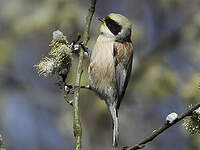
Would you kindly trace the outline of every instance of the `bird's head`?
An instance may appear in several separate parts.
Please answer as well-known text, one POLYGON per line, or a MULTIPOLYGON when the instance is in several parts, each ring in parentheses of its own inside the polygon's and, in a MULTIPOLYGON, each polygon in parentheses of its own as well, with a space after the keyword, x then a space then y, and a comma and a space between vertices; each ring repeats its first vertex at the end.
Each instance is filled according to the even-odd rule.
POLYGON ((112 13, 102 19, 98 18, 102 23, 101 27, 100 28, 101 34, 108 36, 113 37, 117 40, 122 41, 130 41, 131 31, 132 24, 131 23, 126 17, 120 14, 112 13))

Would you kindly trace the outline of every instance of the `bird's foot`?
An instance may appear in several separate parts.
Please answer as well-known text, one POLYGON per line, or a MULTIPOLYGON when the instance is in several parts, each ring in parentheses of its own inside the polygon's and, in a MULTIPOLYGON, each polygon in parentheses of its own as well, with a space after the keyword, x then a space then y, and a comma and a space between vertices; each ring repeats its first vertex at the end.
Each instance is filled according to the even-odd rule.
POLYGON ((90 85, 84 86, 77 86, 72 84, 66 83, 62 81, 59 81, 57 84, 60 88, 61 89, 64 91, 64 97, 68 104, 69 103, 71 105, 73 105, 73 97, 75 88, 77 88, 90 89, 88 90, 92 89, 88 86, 90 85))
POLYGON ((80 41, 81 37, 81 36, 79 33, 76 40, 75 40, 71 43, 73 48, 73 51, 72 51, 75 55, 79 55, 80 51, 80 47, 81 48, 84 50, 84 54, 86 57, 90 57, 89 50, 87 46, 82 42, 84 41, 80 41))
POLYGON ((84 50, 84 54, 89 57, 90 57, 89 49, 85 44, 84 46, 83 42, 81 42, 79 43, 83 50, 84 50))
POLYGON ((76 88, 91 89, 89 85, 85 86, 78 86, 70 84, 66 84, 65 87, 67 89, 73 89, 74 90, 76 88))
POLYGON ((64 83, 66 82, 60 81, 56 84, 61 88, 59 89, 62 89, 64 94, 64 98, 69 105, 70 103, 71 107, 73 104, 73 99, 74 89, 73 85, 69 84, 64 83))

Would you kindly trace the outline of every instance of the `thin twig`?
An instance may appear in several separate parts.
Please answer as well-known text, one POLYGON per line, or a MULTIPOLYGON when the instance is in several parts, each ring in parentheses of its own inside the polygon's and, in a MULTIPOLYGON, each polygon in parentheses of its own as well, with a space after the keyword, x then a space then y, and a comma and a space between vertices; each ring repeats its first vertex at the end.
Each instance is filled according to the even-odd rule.
MULTIPOLYGON (((75 88, 74 93, 73 107, 74 109, 74 120, 73 124, 75 140, 75 150, 81 150, 81 144, 82 130, 79 113, 79 107, 78 107, 80 92, 80 83, 83 70, 82 68, 83 62, 84 51, 82 47, 81 49, 79 59, 79 61, 76 76, 75 86, 79 87, 77 88, 75 88)), ((83 44, 86 45, 87 45, 89 38, 89 32, 92 18, 95 11, 96 0, 91 0, 90 5, 90 7, 88 11, 88 15, 86 19, 86 23, 84 32, 83 37, 83 44)))
POLYGON ((183 119, 188 116, 191 116, 194 110, 198 109, 200 106, 200 104, 197 104, 197 105, 191 108, 187 111, 181 114, 174 122, 170 123, 166 123, 159 128, 152 132, 152 134, 148 136, 136 144, 135 145, 122 148, 122 150, 135 150, 140 149, 144 147, 146 143, 150 142, 156 138, 156 137, 169 128, 175 124, 183 119))

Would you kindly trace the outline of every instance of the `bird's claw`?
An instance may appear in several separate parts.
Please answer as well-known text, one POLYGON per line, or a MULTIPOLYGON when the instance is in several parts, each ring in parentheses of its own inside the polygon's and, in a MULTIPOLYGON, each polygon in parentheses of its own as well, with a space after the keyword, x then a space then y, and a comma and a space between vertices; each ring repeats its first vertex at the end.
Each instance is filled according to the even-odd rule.
POLYGON ((80 41, 81 37, 80 33, 79 35, 78 33, 77 39, 71 42, 73 43, 71 43, 73 48, 73 53, 78 55, 80 52, 80 46, 84 51, 85 55, 88 57, 90 57, 89 50, 87 46, 82 42, 84 41, 80 41))
POLYGON ((65 82, 64 91, 64 97, 66 101, 66 102, 72 106, 73 106, 73 98, 72 97, 74 93, 74 85, 70 84, 66 84, 65 82))
POLYGON ((90 57, 89 49, 82 41, 78 44, 81 46, 85 53, 87 53, 88 57, 90 57))

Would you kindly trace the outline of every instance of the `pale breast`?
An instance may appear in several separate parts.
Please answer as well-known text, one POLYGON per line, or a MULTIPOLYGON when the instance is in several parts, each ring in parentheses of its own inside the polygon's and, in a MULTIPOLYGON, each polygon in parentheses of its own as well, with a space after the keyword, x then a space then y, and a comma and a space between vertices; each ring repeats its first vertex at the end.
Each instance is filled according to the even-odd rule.
POLYGON ((97 92, 102 95, 105 95, 108 91, 109 90, 115 86, 115 73, 113 55, 113 51, 114 39, 112 38, 106 38, 102 35, 101 34, 98 38, 91 55, 90 63, 88 72, 89 78, 89 83, 90 87, 94 89, 97 92))

